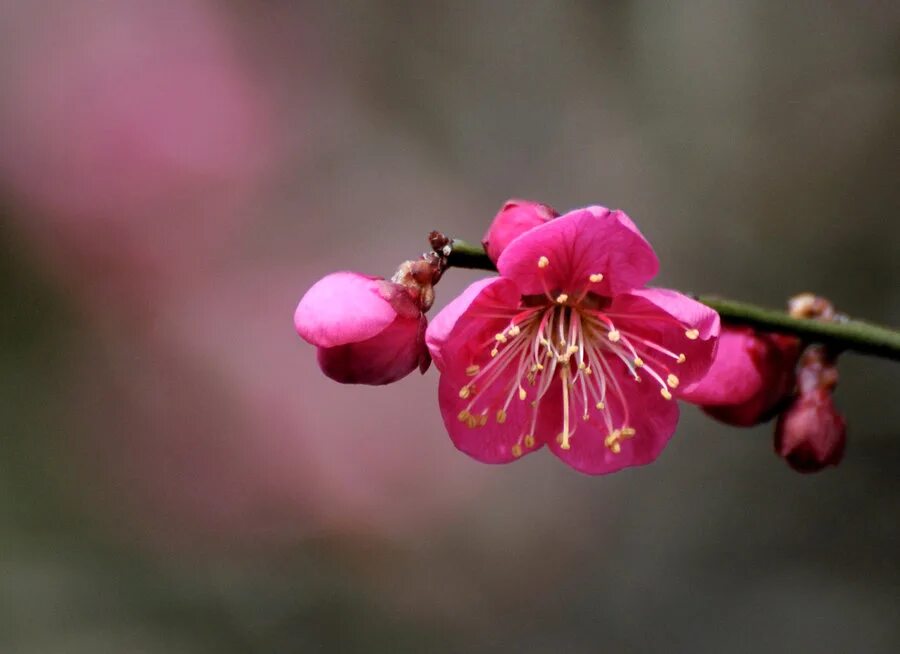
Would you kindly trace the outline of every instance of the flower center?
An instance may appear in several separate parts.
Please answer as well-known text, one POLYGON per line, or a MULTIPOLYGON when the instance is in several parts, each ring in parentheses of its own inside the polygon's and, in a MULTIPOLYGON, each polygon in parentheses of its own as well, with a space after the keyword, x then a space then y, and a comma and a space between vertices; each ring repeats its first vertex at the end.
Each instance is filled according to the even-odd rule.
MULTIPOLYGON (((644 379, 659 386, 660 395, 666 400, 672 400, 671 390, 680 384, 674 368, 686 360, 684 353, 677 353, 624 327, 641 319, 677 322, 687 339, 694 340, 700 333, 673 319, 663 316, 642 316, 611 313, 595 308, 596 302, 586 301, 587 291, 574 299, 567 293, 548 294, 546 300, 538 306, 521 305, 517 312, 506 312, 511 316, 507 326, 481 347, 485 349, 475 358, 488 363, 481 365, 473 360, 465 371, 472 379, 459 390, 460 398, 471 400, 457 418, 472 428, 486 425, 491 415, 501 424, 505 422, 512 403, 529 401, 528 418, 512 451, 516 457, 535 444, 535 432, 543 400, 553 393, 562 393, 562 429, 556 438, 561 449, 570 449, 580 421, 593 422, 605 430, 604 446, 617 455, 624 441, 635 436, 627 397, 627 383, 643 383, 644 379), (615 420, 610 410, 611 402, 621 408, 615 420), (631 380, 622 379, 624 371, 631 380)), ((592 282, 602 279, 600 274, 591 276, 592 282)))

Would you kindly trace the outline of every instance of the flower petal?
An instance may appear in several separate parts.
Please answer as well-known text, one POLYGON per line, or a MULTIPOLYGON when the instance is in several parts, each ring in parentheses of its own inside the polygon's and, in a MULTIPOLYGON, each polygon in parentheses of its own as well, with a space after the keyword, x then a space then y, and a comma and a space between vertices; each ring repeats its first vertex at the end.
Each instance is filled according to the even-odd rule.
POLYGON ((616 395, 608 395, 604 411, 608 411, 613 428, 621 428, 624 424, 634 429, 634 435, 619 439, 620 451, 616 453, 605 444, 610 431, 602 415, 593 407, 589 407, 590 419, 585 422, 580 417, 584 412, 583 402, 576 392, 572 397, 574 403, 572 423, 575 427, 575 432, 570 438, 570 449, 565 449, 554 439, 548 439, 548 446, 561 460, 582 473, 594 475, 612 473, 627 467, 645 465, 655 460, 665 447, 675 430, 679 416, 679 409, 676 401, 663 399, 655 386, 646 379, 638 383, 620 371, 613 371, 627 401, 627 419, 625 406, 616 395))
POLYGON ((294 315, 295 328, 302 338, 313 345, 327 348, 366 340, 385 330, 397 317, 397 312, 379 291, 383 282, 380 278, 344 271, 327 275, 311 287, 299 302, 294 315))
POLYGON ((498 277, 491 277, 476 281, 470 285, 447 305, 433 318, 428 326, 425 337, 426 344, 439 371, 444 371, 443 358, 443 350, 446 343, 459 318, 485 289, 494 285, 504 286, 504 293, 511 293, 506 304, 515 304, 518 300, 515 289, 498 277))
POLYGON ((609 296, 642 286, 656 275, 659 263, 652 249, 625 213, 594 206, 569 212, 563 216, 526 232, 511 242, 503 252, 497 263, 501 275, 516 281, 524 295, 538 295, 546 292, 575 294, 587 289, 604 296, 609 296))
POLYGON ((655 288, 651 289, 638 289, 615 297, 608 309, 604 310, 623 334, 633 334, 639 338, 662 347, 677 355, 684 354, 684 361, 678 364, 670 357, 657 353, 647 347, 642 348, 643 356, 657 362, 659 367, 670 373, 675 374, 679 381, 677 388, 672 389, 673 395, 680 396, 686 388, 698 381, 705 375, 713 360, 720 329, 720 320, 717 313, 705 305, 675 291, 655 288))
MULTIPOLYGON (((474 283, 444 311, 446 316, 437 316, 429 329, 428 339, 432 354, 441 372, 439 401, 445 425, 456 447, 479 461, 490 463, 505 463, 539 448, 559 423, 558 403, 541 401, 537 421, 532 431, 533 408, 530 403, 535 400, 535 388, 525 383, 525 397, 521 400, 516 382, 519 376, 519 357, 500 355, 492 358, 491 351, 496 344, 495 335, 509 325, 511 318, 519 313, 520 294, 514 282, 499 277, 474 283), (525 435, 533 436, 533 443, 526 445, 525 435)), ((516 347, 513 342, 506 347, 516 347)))
POLYGON ((369 339, 326 348, 321 346, 318 350, 317 357, 321 370, 330 378, 341 383, 380 385, 391 383, 404 377, 422 364, 423 349, 419 340, 420 320, 416 318, 397 317, 387 328, 369 339))

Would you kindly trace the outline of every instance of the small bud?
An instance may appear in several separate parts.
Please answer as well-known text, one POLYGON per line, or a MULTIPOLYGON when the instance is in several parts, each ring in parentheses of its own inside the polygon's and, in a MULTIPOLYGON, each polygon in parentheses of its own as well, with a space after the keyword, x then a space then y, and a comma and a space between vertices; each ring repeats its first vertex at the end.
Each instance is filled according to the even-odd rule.
POLYGON ((553 208, 546 205, 530 201, 516 199, 512 199, 507 201, 494 218, 482 241, 489 258, 496 263, 502 252, 511 241, 533 228, 541 225, 560 215, 553 208))
POLYGON ((822 387, 799 395, 784 413, 780 416, 776 425, 774 445, 776 453, 785 459, 794 470, 804 473, 816 472, 830 465, 837 465, 843 456, 846 439, 846 426, 843 417, 836 411, 830 392, 822 387))
POLYGON ((800 342, 795 338, 777 334, 758 333, 748 327, 724 327, 720 335, 718 348, 712 365, 703 380, 682 392, 682 399, 701 406, 705 412, 724 423, 736 426, 751 426, 771 419, 785 404, 793 394, 795 382, 795 368, 800 350, 800 342))
POLYGON ((401 266, 405 284, 351 272, 334 273, 318 281, 301 299, 294 316, 295 329, 302 338, 318 348, 317 359, 320 367, 327 376, 339 382, 378 385, 394 382, 418 368, 424 373, 431 361, 424 340, 427 321, 422 311, 422 288, 431 289, 430 284, 419 288, 412 276, 409 261, 401 266))

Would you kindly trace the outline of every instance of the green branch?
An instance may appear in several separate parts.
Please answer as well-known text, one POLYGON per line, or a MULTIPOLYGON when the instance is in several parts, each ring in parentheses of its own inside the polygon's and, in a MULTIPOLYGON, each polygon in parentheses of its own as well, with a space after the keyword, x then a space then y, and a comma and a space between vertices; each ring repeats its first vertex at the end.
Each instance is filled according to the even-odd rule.
MULTIPOLYGON (((837 350, 850 350, 861 353, 900 361, 900 332, 890 328, 850 319, 841 319, 829 322, 810 319, 795 318, 782 311, 764 308, 756 305, 710 296, 698 296, 697 299, 719 313, 723 321, 730 324, 747 325, 759 330, 795 335, 808 342, 825 344, 837 350)), ((475 245, 459 240, 451 240, 446 265, 454 267, 495 271, 495 267, 480 245, 475 245)))

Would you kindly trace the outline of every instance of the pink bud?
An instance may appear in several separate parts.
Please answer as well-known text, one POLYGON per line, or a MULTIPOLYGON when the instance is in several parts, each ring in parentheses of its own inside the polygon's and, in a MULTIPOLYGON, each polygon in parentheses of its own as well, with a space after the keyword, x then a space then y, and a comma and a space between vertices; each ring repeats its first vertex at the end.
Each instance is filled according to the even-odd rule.
POLYGON ((846 438, 846 427, 844 419, 835 409, 830 391, 823 388, 819 388, 807 393, 801 394, 779 418, 776 426, 774 445, 776 453, 785 459, 794 470, 804 473, 816 472, 829 465, 838 465, 844 453, 846 438))
POLYGON ((737 426, 750 426, 769 420, 782 407, 793 391, 795 383, 795 369, 800 349, 799 340, 784 335, 758 333, 748 327, 723 327, 714 361, 705 377, 697 384, 684 390, 683 400, 699 405, 711 416, 725 423, 737 426))
POLYGON ((559 216, 558 212, 548 205, 520 199, 509 199, 494 218, 482 241, 489 258, 496 264, 502 252, 511 241, 533 228, 541 225, 559 216))
POLYGON ((294 317, 295 328, 302 338, 318 348, 318 362, 325 375, 339 382, 378 385, 390 383, 403 378, 418 366, 423 373, 431 362, 423 339, 428 322, 420 309, 418 289, 353 272, 337 272, 329 275, 318 281, 303 297, 297 307, 294 317))

